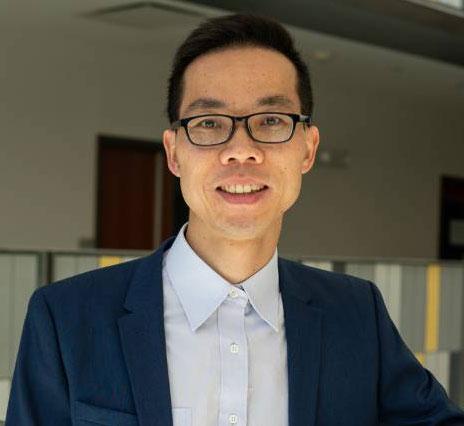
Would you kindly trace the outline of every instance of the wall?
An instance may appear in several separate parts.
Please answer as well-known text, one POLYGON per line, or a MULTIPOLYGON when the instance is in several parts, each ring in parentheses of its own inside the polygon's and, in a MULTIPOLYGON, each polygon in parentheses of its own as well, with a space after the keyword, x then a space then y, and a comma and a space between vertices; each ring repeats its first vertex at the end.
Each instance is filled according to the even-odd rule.
POLYGON ((304 178, 301 198, 287 216, 280 245, 281 253, 297 256, 338 256, 435 258, 438 254, 440 199, 440 178, 442 174, 464 177, 464 69, 428 59, 312 33, 295 31, 299 46, 310 60, 315 93, 315 121, 321 132, 321 147, 347 149, 351 160, 346 169, 325 168, 317 164, 304 178), (319 45, 323 54, 329 52, 331 57, 325 61, 314 60, 314 51, 319 45))
MULTIPOLYGON (((442 173, 464 176, 464 122, 460 115, 464 104, 447 84, 447 76, 464 80, 463 69, 315 34, 295 31, 306 57, 310 57, 315 46, 331 46, 333 57, 327 62, 312 61, 312 72, 316 101, 315 120, 322 133, 321 147, 346 148, 351 156, 350 166, 342 170, 318 166, 304 178, 302 197, 286 218, 280 246, 280 253, 295 256, 344 256, 435 257, 437 250, 439 215, 439 177, 442 173)), ((163 111, 167 76, 172 53, 181 37, 155 38, 150 44, 136 48, 129 44, 68 34, 9 28, 0 35, 0 246, 15 248, 76 248, 81 239, 93 238, 95 214, 96 134, 103 133, 144 138, 159 139, 166 122, 163 111)))
POLYGON ((354 98, 340 95, 329 111, 321 102, 319 114, 322 137, 321 148, 327 140, 327 145, 348 149, 352 161, 347 169, 333 169, 315 166, 314 170, 305 176, 301 199, 287 217, 281 245, 281 250, 298 255, 312 255, 378 257, 415 257, 432 258, 438 255, 440 176, 444 174, 464 177, 464 126, 460 111, 450 108, 437 111, 431 105, 403 97, 380 97, 370 94, 352 104, 354 98))
POLYGON ((165 125, 163 116, 164 80, 168 66, 154 53, 149 55, 97 43, 93 45, 73 38, 60 38, 55 35, 29 34, 25 37, 15 33, 9 33, 7 38, 0 38, 1 52, 6 46, 6 58, 1 61, 0 79, 0 141, 2 148, 0 159, 0 197, 1 203, 0 246, 13 247, 77 247, 79 239, 92 237, 94 232, 96 137, 99 132, 153 139, 159 138, 161 128, 165 125))

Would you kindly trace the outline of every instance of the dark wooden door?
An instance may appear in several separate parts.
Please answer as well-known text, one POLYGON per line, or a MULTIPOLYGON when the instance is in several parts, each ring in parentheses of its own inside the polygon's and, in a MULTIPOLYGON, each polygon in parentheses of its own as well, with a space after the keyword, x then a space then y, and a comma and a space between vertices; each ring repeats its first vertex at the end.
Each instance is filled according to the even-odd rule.
POLYGON ((452 177, 443 176, 441 183, 441 219, 440 242, 440 259, 464 259, 464 178, 452 177))
POLYGON ((98 176, 97 199, 97 248, 152 250, 167 237, 175 233, 186 218, 185 210, 176 208, 178 185, 177 179, 172 176, 167 167, 161 143, 110 137, 98 137, 98 176))

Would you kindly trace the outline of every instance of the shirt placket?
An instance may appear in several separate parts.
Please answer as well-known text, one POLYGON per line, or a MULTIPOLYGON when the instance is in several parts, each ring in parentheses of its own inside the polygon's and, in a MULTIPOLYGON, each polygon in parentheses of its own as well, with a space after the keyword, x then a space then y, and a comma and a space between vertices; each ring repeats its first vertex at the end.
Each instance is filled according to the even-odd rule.
POLYGON ((245 327, 245 310, 248 300, 245 292, 232 289, 228 297, 221 305, 218 310, 218 323, 220 351, 221 379, 219 413, 219 426, 246 426, 247 420, 248 378, 248 348, 245 327))

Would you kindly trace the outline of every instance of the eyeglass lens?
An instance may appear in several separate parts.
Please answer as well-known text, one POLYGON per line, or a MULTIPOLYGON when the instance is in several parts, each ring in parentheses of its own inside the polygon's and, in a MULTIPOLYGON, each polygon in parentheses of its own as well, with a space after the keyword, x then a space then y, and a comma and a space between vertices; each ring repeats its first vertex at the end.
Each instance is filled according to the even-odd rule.
MULTIPOLYGON (((274 143, 279 143, 287 140, 292 135, 294 123, 292 118, 286 114, 264 113, 251 116, 248 120, 248 127, 253 138, 261 142, 274 143)), ((193 143, 204 145, 212 145, 221 143, 226 141, 229 137, 233 127, 233 118, 216 115, 209 115, 190 120, 188 124, 188 133, 193 143)))

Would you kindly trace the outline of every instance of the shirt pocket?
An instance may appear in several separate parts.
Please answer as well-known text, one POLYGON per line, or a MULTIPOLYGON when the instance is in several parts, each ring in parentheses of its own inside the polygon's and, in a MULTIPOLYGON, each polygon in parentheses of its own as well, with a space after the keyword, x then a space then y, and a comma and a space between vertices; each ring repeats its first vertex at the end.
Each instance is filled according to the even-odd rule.
POLYGON ((173 426, 192 426, 192 412, 191 408, 174 408, 172 409, 173 421, 173 426))
POLYGON ((75 412, 76 426, 93 426, 97 425, 112 426, 138 426, 137 416, 133 414, 95 406, 90 404, 79 401, 76 401, 74 406, 75 412))

